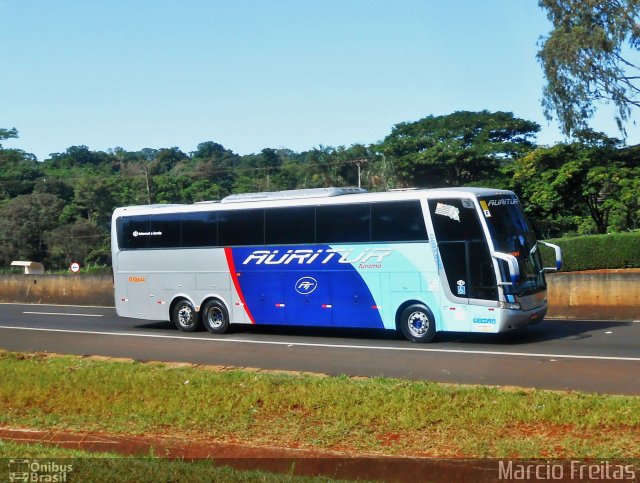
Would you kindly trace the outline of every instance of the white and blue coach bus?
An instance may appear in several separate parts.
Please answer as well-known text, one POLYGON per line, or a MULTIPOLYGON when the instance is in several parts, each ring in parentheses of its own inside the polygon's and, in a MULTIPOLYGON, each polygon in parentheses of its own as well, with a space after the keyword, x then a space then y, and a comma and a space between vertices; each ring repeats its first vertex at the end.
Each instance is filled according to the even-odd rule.
MULTIPOLYGON (((116 308, 119 316, 173 321, 180 331, 191 332, 203 327, 213 333, 224 333, 231 324, 263 324, 400 330, 412 342, 428 342, 439 331, 499 333, 541 321, 547 312, 546 285, 543 266, 535 237, 514 192, 479 188, 408 190, 372 193, 356 188, 322 188, 228 196, 220 202, 205 202, 188 205, 153 205, 116 208, 112 220, 112 250, 116 308)), ((556 269, 561 265, 560 249, 552 245, 556 252, 556 269)))

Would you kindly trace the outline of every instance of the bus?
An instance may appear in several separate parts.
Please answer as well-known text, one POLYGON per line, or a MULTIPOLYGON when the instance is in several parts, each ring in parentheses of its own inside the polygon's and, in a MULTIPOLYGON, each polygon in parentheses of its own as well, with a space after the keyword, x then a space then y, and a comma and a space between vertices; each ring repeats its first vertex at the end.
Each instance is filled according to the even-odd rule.
POLYGON ((257 324, 399 330, 411 342, 429 342, 437 332, 501 333, 541 321, 547 312, 545 271, 561 268, 560 247, 537 241, 516 195, 510 191, 480 188, 414 189, 368 192, 360 188, 321 188, 232 195, 216 202, 116 207, 112 217, 111 236, 116 311, 119 316, 173 322, 180 331, 191 332, 203 328, 216 335, 226 332, 231 324, 257 324), (557 266, 548 268, 542 266, 539 242, 554 248, 557 266))

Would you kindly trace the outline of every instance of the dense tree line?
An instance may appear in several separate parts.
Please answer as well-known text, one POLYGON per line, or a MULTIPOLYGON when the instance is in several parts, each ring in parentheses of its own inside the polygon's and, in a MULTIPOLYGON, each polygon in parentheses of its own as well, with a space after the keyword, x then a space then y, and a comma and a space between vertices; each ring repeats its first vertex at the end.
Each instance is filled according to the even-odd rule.
MULTIPOLYGON (((115 206, 155 203, 186 203, 218 199, 233 193, 333 186, 358 185, 373 191, 404 187, 484 186, 513 189, 520 195, 539 235, 543 237, 640 229, 640 146, 624 147, 620 141, 589 131, 580 131, 575 142, 548 147, 535 145, 535 137, 540 128, 536 123, 514 117, 510 112, 477 112, 458 112, 443 116, 429 116, 417 121, 398 123, 380 143, 345 147, 319 147, 298 154, 290 150, 265 148, 257 154, 240 155, 213 141, 202 142, 194 152, 186 153, 175 147, 130 152, 118 147, 105 152, 92 151, 85 146, 73 146, 40 162, 32 155, 16 149, 0 149, 0 267, 6 268, 12 260, 25 259, 43 261, 49 269, 66 267, 72 259, 85 264, 109 264, 109 221, 115 206)), ((0 129, 0 141, 19 136, 16 129, 0 129)))

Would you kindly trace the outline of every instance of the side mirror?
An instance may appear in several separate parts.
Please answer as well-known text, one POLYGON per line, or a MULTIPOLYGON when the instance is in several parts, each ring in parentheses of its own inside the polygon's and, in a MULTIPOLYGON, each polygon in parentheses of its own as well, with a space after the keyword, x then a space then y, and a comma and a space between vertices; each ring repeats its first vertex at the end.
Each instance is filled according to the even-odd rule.
POLYGON ((518 262, 515 256, 508 254, 500 252, 492 252, 491 255, 493 258, 501 260, 506 261, 509 267, 511 282, 499 282, 498 285, 516 285, 518 281, 520 276, 518 262))
POLYGON ((562 257, 561 248, 554 244, 549 243, 542 241, 537 242, 554 249, 555 250, 556 267, 546 267, 541 270, 543 271, 559 271, 562 266, 562 257))

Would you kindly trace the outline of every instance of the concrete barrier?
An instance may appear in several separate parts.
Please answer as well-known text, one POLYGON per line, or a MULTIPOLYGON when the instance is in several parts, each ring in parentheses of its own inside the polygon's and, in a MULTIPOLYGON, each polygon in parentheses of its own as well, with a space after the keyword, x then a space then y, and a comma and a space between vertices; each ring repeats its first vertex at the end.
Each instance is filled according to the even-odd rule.
POLYGON ((48 274, 32 275, 11 274, 0 276, 0 302, 36 303, 49 304, 76 305, 114 306, 113 278, 110 274, 98 275, 52 275, 48 274))
MULTIPOLYGON (((556 273, 547 274, 549 310, 548 317, 602 320, 640 320, 640 270, 609 270, 607 271, 596 271, 556 273)), ((12 275, 0 275, 0 302, 37 303, 114 306, 112 275, 12 275)))
POLYGON ((547 317, 572 318, 602 320, 640 320, 640 270, 636 269, 628 270, 606 270, 574 272, 547 273, 549 310, 547 317))

